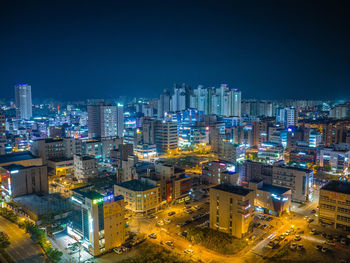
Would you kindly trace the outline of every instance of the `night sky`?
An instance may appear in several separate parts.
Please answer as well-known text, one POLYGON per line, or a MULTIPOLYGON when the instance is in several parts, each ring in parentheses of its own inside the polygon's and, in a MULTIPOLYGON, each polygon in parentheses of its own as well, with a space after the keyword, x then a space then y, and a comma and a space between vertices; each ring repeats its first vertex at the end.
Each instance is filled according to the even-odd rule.
POLYGON ((81 1, 77 0, 63 1, 48 0, 42 1, 28 1, 0 0, 0 98, 14 98, 13 85, 24 82, 31 84, 34 98, 81 99, 102 97, 111 98, 123 95, 155 97, 165 88, 171 89, 174 83, 186 83, 195 88, 198 84, 215 87, 225 82, 232 87, 241 89, 243 98, 338 98, 350 96, 350 7, 346 2, 330 1, 218 1, 125 1, 81 1))

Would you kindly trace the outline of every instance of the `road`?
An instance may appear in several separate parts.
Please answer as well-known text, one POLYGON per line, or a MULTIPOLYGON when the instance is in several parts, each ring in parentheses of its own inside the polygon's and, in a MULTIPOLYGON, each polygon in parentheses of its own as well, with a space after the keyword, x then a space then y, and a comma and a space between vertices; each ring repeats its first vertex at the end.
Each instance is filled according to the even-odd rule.
POLYGON ((17 263, 40 263, 45 262, 45 258, 39 245, 33 243, 28 234, 26 234, 23 230, 18 228, 15 224, 12 223, 0 216, 0 231, 6 232, 10 239, 11 245, 7 248, 7 252, 15 259, 17 263))

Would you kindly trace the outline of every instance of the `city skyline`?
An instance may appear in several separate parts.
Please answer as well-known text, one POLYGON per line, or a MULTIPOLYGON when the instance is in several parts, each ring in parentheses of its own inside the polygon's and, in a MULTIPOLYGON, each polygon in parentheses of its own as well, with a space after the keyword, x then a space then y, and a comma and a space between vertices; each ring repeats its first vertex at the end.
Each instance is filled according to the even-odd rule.
POLYGON ((270 99, 286 98, 337 99, 349 96, 349 52, 347 48, 350 42, 348 31, 349 23, 346 16, 347 3, 319 1, 315 7, 313 3, 287 2, 277 4, 254 1, 250 3, 224 1, 218 4, 210 1, 198 2, 179 2, 175 4, 151 2, 147 3, 106 2, 101 5, 91 1, 49 4, 43 1, 34 3, 23 3, 19 9, 9 2, 3 3, 0 11, 3 37, 0 47, 5 50, 0 68, 0 85, 3 97, 12 98, 12 89, 15 84, 24 82, 31 85, 36 98, 54 97, 63 100, 75 100, 96 97, 97 90, 101 97, 136 96, 158 97, 163 89, 171 89, 174 83, 185 83, 195 88, 199 85, 210 87, 226 83, 231 87, 241 89, 245 98, 270 99))

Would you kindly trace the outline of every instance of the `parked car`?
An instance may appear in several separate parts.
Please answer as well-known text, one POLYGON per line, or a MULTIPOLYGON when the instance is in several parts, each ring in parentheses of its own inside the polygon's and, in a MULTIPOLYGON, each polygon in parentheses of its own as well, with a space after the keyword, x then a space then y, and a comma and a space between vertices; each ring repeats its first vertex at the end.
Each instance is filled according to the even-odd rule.
POLYGON ((276 245, 274 241, 270 241, 267 246, 269 248, 274 248, 276 245))
POLYGON ((79 248, 77 247, 75 247, 71 249, 70 254, 73 254, 78 252, 79 250, 79 248))
POLYGON ((172 221, 170 219, 166 218, 165 217, 164 222, 166 224, 168 224, 172 221))
POLYGON ((292 243, 290 246, 290 249, 295 250, 297 248, 297 244, 296 243, 292 243))
POLYGON ((168 213, 168 216, 172 216, 176 214, 176 212, 174 211, 172 211, 168 213))
POLYGON ((309 223, 313 222, 315 220, 312 218, 308 218, 307 221, 309 223))
POLYGON ((343 245, 347 245, 347 241, 346 238, 342 238, 340 241, 341 244, 343 245))
POLYGON ((171 241, 166 241, 165 244, 172 248, 174 248, 174 243, 171 241))
POLYGON ((294 240, 295 241, 300 241, 301 239, 300 235, 295 235, 294 240))
POLYGON ((114 248, 113 250, 115 253, 119 255, 123 253, 122 249, 120 248, 122 247, 117 247, 119 248, 114 248))
POLYGON ((150 233, 152 234, 149 234, 149 237, 153 239, 156 239, 157 237, 158 236, 154 233, 150 233))
POLYGON ((301 244, 300 243, 297 247, 297 251, 298 249, 300 251, 304 249, 304 246, 301 244))
POLYGON ((324 253, 326 253, 329 249, 326 247, 322 247, 321 251, 324 253))
POLYGON ((316 249, 321 251, 322 250, 322 246, 320 245, 316 245, 316 249))
POLYGON ((68 243, 67 245, 67 249, 73 248, 76 244, 77 243, 68 243))
POLYGON ((163 220, 161 220, 156 223, 160 226, 163 226, 164 224, 163 220))
POLYGON ((195 254, 193 253, 195 252, 191 249, 188 249, 184 250, 184 253, 191 255, 195 254))

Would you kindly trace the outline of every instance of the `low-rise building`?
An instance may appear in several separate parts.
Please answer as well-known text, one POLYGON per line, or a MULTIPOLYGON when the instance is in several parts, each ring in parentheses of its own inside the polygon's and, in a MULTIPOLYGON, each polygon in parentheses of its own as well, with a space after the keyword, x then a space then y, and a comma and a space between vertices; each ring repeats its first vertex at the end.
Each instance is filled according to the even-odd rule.
POLYGON ((73 175, 74 173, 74 163, 73 159, 59 158, 61 159, 49 160, 47 161, 48 171, 48 175, 51 176, 58 176, 58 177, 62 176, 73 175))
POLYGON ((283 156, 284 150, 282 146, 276 143, 268 142, 263 142, 265 143, 261 143, 258 149, 258 159, 269 164, 273 164, 273 163, 278 161, 283 160, 283 156))
POLYGON ((350 151, 348 150, 336 150, 332 148, 323 148, 325 149, 320 149, 317 157, 319 165, 325 169, 328 165, 331 170, 336 171, 344 172, 348 170, 349 165, 350 151))
POLYGON ((18 164, 11 164, 11 165, 0 167, 1 181, 1 187, 7 195, 11 198, 36 193, 45 194, 49 193, 47 169, 47 166, 30 166, 26 167, 18 164))
POLYGON ((350 232, 350 183, 341 181, 331 181, 320 189, 319 206, 319 222, 332 225, 335 229, 347 232, 350 232))
POLYGON ((41 158, 37 156, 34 156, 31 152, 27 151, 25 152, 19 152, 2 155, 0 155, 0 167, 9 165, 13 164, 17 164, 25 166, 39 166, 43 165, 43 162, 41 158))
POLYGON ((232 143, 232 140, 223 140, 219 146, 219 159, 222 160, 236 164, 244 162, 245 158, 245 152, 246 148, 242 143, 241 145, 232 143))
POLYGON ((74 172, 75 176, 79 179, 86 179, 94 177, 97 177, 98 175, 97 163, 95 158, 91 156, 88 156, 74 155, 74 172))
POLYGON ((47 161, 51 159, 55 159, 62 158, 65 156, 65 148, 64 144, 63 139, 57 138, 59 139, 53 138, 46 138, 48 139, 43 139, 35 140, 32 144, 32 149, 31 149, 33 154, 42 158, 44 164, 47 164, 47 161))
POLYGON ((300 202, 304 202, 312 199, 311 192, 313 180, 313 174, 312 170, 301 168, 293 167, 282 165, 273 165, 272 185, 290 188, 292 193, 291 194, 292 201, 300 202))
POLYGON ((233 163, 224 161, 209 161, 211 162, 206 162, 202 164, 202 183, 207 184, 217 184, 228 183, 235 184, 234 180, 235 178, 236 171, 236 167, 233 163))
POLYGON ((283 187, 271 185, 272 184, 264 184, 262 179, 254 179, 249 182, 248 188, 254 191, 255 197, 254 201, 254 205, 255 211, 276 216, 281 216, 283 212, 290 210, 291 200, 291 189, 283 187))
POLYGON ((123 196, 114 196, 113 194, 107 195, 103 195, 93 190, 91 186, 84 186, 86 187, 77 188, 72 190, 72 215, 70 219, 70 222, 67 227, 67 231, 69 235, 83 241, 82 244, 93 256, 97 256, 123 244, 125 240, 125 204, 123 196))
POLYGON ((148 214, 154 212, 158 211, 159 199, 158 193, 159 191, 159 187, 151 184, 147 181, 141 180, 132 180, 124 182, 114 185, 114 191, 115 195, 122 195, 126 203, 126 208, 136 213, 148 214))
POLYGON ((254 191, 242 187, 229 184, 221 184, 214 187, 210 188, 210 228, 220 231, 239 238, 246 236, 252 229, 254 204, 254 191))

